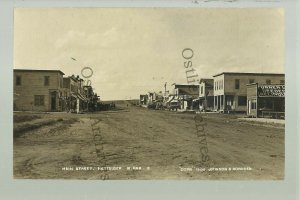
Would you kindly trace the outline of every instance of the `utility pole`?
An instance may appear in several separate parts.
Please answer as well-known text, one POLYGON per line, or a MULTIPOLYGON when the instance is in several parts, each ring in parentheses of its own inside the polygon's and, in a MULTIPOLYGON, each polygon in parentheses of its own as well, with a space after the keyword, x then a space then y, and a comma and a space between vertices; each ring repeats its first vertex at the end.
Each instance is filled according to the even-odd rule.
POLYGON ((164 85, 165 91, 165 97, 166 95, 166 87, 167 83, 166 81, 164 85))

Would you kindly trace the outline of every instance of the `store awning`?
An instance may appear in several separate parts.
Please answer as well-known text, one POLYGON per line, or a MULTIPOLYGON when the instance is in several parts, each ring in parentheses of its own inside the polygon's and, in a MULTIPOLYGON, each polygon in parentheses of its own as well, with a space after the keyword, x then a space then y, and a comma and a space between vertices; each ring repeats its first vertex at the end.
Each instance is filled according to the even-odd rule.
POLYGON ((176 99, 175 99, 170 102, 173 103, 173 102, 176 103, 179 101, 176 99))
POLYGON ((174 100, 174 96, 171 97, 173 98, 168 99, 167 103, 172 102, 170 101, 174 100))
POLYGON ((80 94, 71 93, 71 96, 77 99, 79 99, 83 101, 87 101, 87 98, 80 94))
POLYGON ((84 101, 88 100, 83 96, 80 94, 76 95, 78 96, 78 98, 84 101))
POLYGON ((71 93, 71 96, 75 98, 77 98, 77 95, 73 93, 71 93))

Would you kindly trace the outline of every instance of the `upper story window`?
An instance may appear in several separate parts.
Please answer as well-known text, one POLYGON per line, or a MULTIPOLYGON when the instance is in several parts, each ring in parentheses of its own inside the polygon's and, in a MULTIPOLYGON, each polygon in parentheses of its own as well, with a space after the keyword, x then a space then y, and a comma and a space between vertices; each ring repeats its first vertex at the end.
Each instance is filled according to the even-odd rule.
POLYGON ((63 78, 61 78, 61 87, 63 87, 63 78))
POLYGON ((76 92, 76 89, 74 85, 72 83, 71 88, 71 90, 72 92, 76 92))
POLYGON ((48 76, 44 76, 44 86, 49 86, 50 82, 50 77, 48 76))
POLYGON ((280 84, 283 85, 285 84, 285 80, 280 80, 280 84))
POLYGON ((249 79, 249 84, 251 84, 255 82, 255 80, 253 79, 249 79))
POLYGON ((271 80, 266 80, 266 84, 271 84, 271 80))
POLYGON ((235 79, 235 89, 239 89, 240 87, 240 80, 239 79, 235 79))
POLYGON ((21 85, 21 81, 22 82, 21 76, 17 75, 19 76, 16 76, 16 84, 17 86, 21 85))
POLYGON ((203 94, 203 86, 201 86, 201 94, 203 94))

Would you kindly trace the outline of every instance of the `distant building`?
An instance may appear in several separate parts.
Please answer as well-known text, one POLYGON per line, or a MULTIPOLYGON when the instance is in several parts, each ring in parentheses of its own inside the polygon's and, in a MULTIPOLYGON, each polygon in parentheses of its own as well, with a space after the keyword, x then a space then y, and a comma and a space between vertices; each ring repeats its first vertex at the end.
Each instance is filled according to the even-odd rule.
POLYGON ((251 117, 264 117, 271 118, 284 119, 285 117, 285 85, 281 84, 283 85, 278 84, 274 85, 260 84, 255 83, 251 84, 247 84, 247 115, 251 117))
POLYGON ((148 92, 147 104, 149 104, 157 102, 163 102, 163 96, 162 92, 148 92))
POLYGON ((148 95, 146 94, 141 94, 140 97, 140 101, 139 102, 141 106, 146 106, 148 101, 148 95))
POLYGON ((63 83, 63 77, 64 73, 59 70, 42 70, 20 69, 14 69, 14 110, 25 111, 62 111, 62 100, 61 102, 63 83))
POLYGON ((84 94, 85 99, 86 97, 87 103, 87 110, 90 111, 96 111, 96 106, 99 99, 99 95, 98 97, 96 93, 94 93, 92 86, 89 85, 83 86, 84 94))
POLYGON ((214 110, 221 112, 229 112, 233 111, 240 112, 245 112, 246 114, 247 108, 247 84, 257 83, 260 84, 266 84, 270 85, 275 84, 284 84, 285 77, 284 74, 264 73, 244 73, 228 72, 224 72, 213 76, 214 78, 214 110))
POLYGON ((63 102, 63 111, 78 112, 84 111, 88 110, 88 99, 84 96, 86 96, 84 88, 84 84, 83 79, 81 79, 78 75, 77 77, 73 75, 72 76, 66 77, 63 78, 63 98, 62 96, 63 102))
POLYGON ((148 108, 157 109, 162 109, 163 107, 164 96, 163 95, 161 91, 160 92, 156 93, 158 92, 148 92, 148 96, 146 97, 147 101, 147 106, 148 108))
POLYGON ((180 103, 180 109, 182 110, 186 110, 199 109, 199 101, 198 103, 197 101, 199 98, 199 85, 185 84, 174 84, 174 94, 175 98, 174 99, 178 100, 180 103), (194 101, 192 100, 196 100, 196 103, 195 101, 194 101))
POLYGON ((215 109, 214 108, 214 79, 200 79, 199 90, 199 101, 200 109, 204 111, 211 110, 215 109))
POLYGON ((77 85, 77 79, 74 77, 70 76, 68 77, 64 77, 63 80, 63 105, 63 111, 68 111, 72 112, 73 110, 75 113, 76 107, 76 103, 77 103, 76 99, 78 98, 76 94, 78 90, 77 85))

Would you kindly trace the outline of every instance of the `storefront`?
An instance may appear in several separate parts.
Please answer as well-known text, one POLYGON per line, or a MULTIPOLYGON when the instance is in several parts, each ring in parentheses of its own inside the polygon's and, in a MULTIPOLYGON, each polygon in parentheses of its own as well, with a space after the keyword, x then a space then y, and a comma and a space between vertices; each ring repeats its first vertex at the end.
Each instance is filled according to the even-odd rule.
POLYGON ((285 117, 285 85, 260 85, 256 83, 252 83, 254 84, 248 84, 247 87, 247 115, 250 117, 260 117, 267 118, 284 119, 285 117))

